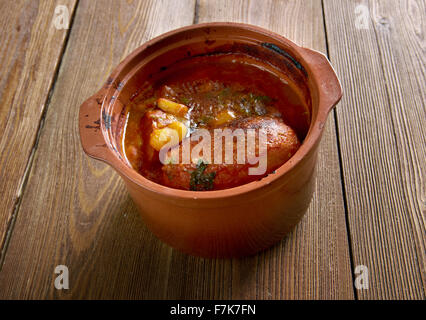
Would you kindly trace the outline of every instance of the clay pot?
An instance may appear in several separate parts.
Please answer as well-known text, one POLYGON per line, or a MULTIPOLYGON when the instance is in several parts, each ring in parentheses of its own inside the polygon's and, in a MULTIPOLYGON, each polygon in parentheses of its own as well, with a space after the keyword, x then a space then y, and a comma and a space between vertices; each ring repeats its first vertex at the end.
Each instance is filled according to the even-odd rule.
POLYGON ((146 43, 137 49, 119 64, 100 91, 83 103, 80 108, 79 125, 81 140, 84 151, 90 156, 108 163, 121 175, 148 228, 159 238, 173 247, 187 253, 207 257, 232 257, 249 255, 269 247, 281 239, 299 222, 309 205, 313 191, 318 147, 329 112, 341 98, 342 92, 338 79, 326 57, 321 53, 301 47, 279 35, 252 25, 229 23, 209 23, 189 26, 166 33, 146 43), (126 107, 133 103, 141 89, 141 85, 154 74, 160 72, 177 61, 195 56, 217 52, 238 52, 246 53, 267 62, 287 75, 299 90, 311 107, 311 125, 302 145, 293 157, 272 174, 260 180, 230 189, 217 191, 186 191, 169 188, 148 180, 132 169, 123 155, 121 140, 126 113, 126 107))

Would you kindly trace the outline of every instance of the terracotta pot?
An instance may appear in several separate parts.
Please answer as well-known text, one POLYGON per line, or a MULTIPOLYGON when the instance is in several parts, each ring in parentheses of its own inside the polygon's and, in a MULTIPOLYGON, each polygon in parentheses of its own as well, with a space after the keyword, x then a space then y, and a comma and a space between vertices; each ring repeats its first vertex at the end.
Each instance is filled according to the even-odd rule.
POLYGON ((269 247, 281 239, 298 223, 308 207, 312 196, 318 147, 328 114, 340 99, 342 92, 338 79, 326 57, 321 53, 301 47, 281 36, 255 26, 232 23, 208 23, 189 26, 166 33, 144 44, 127 57, 114 71, 100 90, 81 105, 79 117, 80 136, 84 151, 90 156, 108 163, 121 175, 147 226, 159 238, 175 248, 190 254, 208 257, 231 257, 249 255, 269 247), (141 84, 153 74, 159 72, 179 60, 214 52, 235 52, 243 52, 265 61, 278 68, 292 80, 311 107, 311 125, 302 145, 295 155, 275 172, 260 180, 230 189, 217 191, 186 191, 169 188, 150 181, 134 171, 124 158, 121 143, 121 135, 127 107, 138 95, 141 84))

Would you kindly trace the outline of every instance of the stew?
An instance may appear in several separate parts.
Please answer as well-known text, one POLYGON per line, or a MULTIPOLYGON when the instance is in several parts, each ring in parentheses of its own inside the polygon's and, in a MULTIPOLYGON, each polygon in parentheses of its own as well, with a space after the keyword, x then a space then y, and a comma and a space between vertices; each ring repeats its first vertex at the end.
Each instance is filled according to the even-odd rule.
POLYGON ((225 189, 238 186, 261 178, 271 173, 291 158, 298 149, 308 130, 311 117, 307 103, 292 83, 267 68, 264 63, 244 54, 217 54, 184 60, 158 73, 150 82, 148 88, 129 109, 127 121, 124 130, 123 148, 127 159, 132 167, 148 179, 166 186, 186 190, 204 191, 225 189), (253 174, 255 167, 259 168, 262 154, 267 158, 264 170, 253 174), (195 151, 200 141, 209 142, 201 147, 201 152, 184 155, 185 150, 195 151), (234 134, 229 140, 224 136, 214 140, 216 132, 226 132, 234 134), (163 154, 164 160, 160 156, 165 146, 169 147, 163 154), (197 140, 193 137, 202 134, 197 140), (210 141, 206 141, 208 136, 212 137, 210 141), (254 143, 250 149, 249 141, 254 143), (250 129, 253 134, 250 141, 250 129), (216 162, 216 156, 222 160, 216 162), (236 132, 243 134, 241 138, 236 132), (259 159, 257 164, 252 162, 259 159))

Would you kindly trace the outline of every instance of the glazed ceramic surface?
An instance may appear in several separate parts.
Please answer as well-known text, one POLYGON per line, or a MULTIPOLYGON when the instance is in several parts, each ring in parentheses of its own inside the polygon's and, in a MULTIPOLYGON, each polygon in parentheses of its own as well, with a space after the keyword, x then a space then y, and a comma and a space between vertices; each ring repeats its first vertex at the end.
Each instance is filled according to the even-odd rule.
POLYGON ((312 196, 318 147, 328 114, 341 98, 342 92, 339 82, 327 58, 321 53, 301 47, 281 36, 255 26, 232 23, 210 23, 190 26, 169 32, 146 43, 131 54, 117 67, 100 90, 81 105, 79 117, 79 128, 83 148, 88 155, 111 165, 122 177, 147 226, 159 238, 175 248, 190 254, 208 257, 234 257, 252 254, 269 247, 281 239, 299 222, 309 205, 312 196), (169 188, 148 180, 131 168, 123 153, 122 144, 122 134, 128 107, 137 102, 145 85, 153 75, 184 59, 207 54, 228 52, 247 54, 266 62, 282 72, 292 82, 311 108, 311 125, 302 145, 293 157, 272 174, 260 180, 230 189, 215 191, 188 191, 169 188))

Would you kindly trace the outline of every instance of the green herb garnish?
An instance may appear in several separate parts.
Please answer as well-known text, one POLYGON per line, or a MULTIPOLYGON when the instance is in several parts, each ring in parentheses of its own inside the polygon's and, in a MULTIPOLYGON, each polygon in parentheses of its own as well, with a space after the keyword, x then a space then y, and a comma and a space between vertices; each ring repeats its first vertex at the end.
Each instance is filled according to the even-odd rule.
POLYGON ((204 126, 209 124, 208 123, 213 119, 213 117, 209 115, 205 115, 200 117, 194 121, 196 126, 196 127, 200 126, 204 126))
POLYGON ((213 183, 217 172, 205 173, 208 164, 206 163, 201 159, 199 159, 195 170, 191 172, 190 183, 190 190, 193 191, 203 191, 212 190, 213 188, 213 183))
POLYGON ((186 105, 188 105, 190 103, 190 99, 186 97, 182 97, 181 99, 180 97, 181 102, 186 105))
POLYGON ((272 102, 272 98, 268 96, 264 95, 259 95, 261 96, 257 96, 256 99, 257 100, 263 102, 264 104, 268 104, 272 102))
POLYGON ((230 96, 232 92, 230 88, 228 87, 225 88, 219 92, 218 96, 218 100, 221 101, 225 98, 229 97, 230 96))

